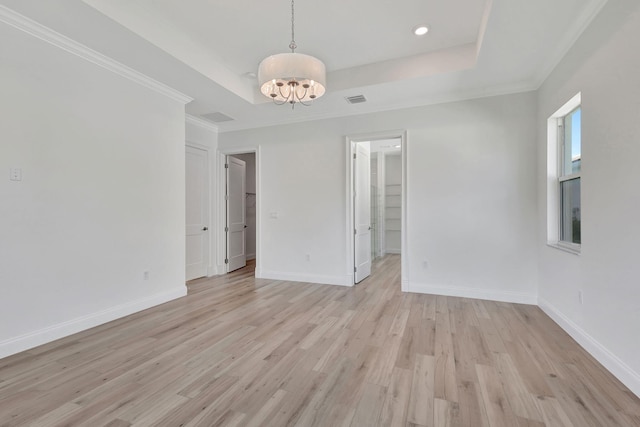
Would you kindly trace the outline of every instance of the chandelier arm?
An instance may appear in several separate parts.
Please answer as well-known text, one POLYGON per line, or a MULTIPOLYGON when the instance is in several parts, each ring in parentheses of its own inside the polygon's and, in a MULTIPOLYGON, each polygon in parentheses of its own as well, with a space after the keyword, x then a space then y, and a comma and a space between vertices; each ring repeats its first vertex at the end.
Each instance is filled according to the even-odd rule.
POLYGON ((301 97, 296 90, 295 95, 296 99, 297 97, 297 102, 302 102, 302 101, 306 96, 308 89, 306 88, 304 88, 304 92, 301 97))
POLYGON ((304 106, 311 106, 312 100, 307 103, 306 104, 303 100, 306 96, 308 90, 306 88, 305 91, 302 97, 298 97, 298 103, 302 104, 304 106))
POLYGON ((282 92, 282 88, 285 86, 280 86, 278 90, 281 97, 285 99, 285 101, 286 103, 289 99, 291 95, 292 90, 290 89, 288 94, 285 96, 282 92))
POLYGON ((298 103, 303 105, 304 106, 311 106, 311 100, 308 104, 303 101, 307 94, 308 90, 308 88, 304 88, 304 92, 301 97, 296 90, 294 97, 295 103, 298 103))

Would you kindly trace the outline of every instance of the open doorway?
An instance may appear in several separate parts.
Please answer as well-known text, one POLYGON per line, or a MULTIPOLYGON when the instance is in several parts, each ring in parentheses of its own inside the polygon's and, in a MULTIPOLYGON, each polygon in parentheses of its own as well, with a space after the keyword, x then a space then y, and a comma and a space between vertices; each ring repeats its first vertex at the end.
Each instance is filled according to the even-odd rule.
POLYGON ((255 151, 242 151, 244 152, 221 153, 222 171, 220 192, 221 234, 219 245, 221 257, 221 272, 226 273, 247 267, 255 270, 258 253, 257 246, 258 236, 257 213, 258 199, 257 166, 257 156, 255 151))
POLYGON ((349 239, 347 253, 349 258, 347 262, 348 268, 353 268, 353 284, 360 283, 376 271, 371 265, 391 257, 400 258, 402 290, 405 290, 407 280, 405 272, 405 262, 402 255, 406 246, 405 196, 406 192, 406 152, 405 148, 406 136, 405 132, 393 132, 347 138, 348 164, 347 170, 348 182, 348 200, 347 207, 349 239))

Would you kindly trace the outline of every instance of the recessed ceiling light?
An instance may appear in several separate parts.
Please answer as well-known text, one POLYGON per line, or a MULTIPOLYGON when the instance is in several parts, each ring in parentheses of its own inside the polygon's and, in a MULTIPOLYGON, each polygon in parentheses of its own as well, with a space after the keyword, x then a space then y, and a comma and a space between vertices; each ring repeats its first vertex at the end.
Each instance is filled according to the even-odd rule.
POLYGON ((420 36, 425 35, 429 30, 427 26, 422 24, 413 28, 413 31, 415 35, 420 36))

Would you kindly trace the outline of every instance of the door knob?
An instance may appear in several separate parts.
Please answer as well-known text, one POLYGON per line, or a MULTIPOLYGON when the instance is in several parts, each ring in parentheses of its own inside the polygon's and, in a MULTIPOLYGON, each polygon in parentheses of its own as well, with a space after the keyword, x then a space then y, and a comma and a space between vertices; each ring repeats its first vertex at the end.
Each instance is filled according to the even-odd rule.
POLYGON ((208 227, 204 226, 206 227, 203 227, 202 231, 207 231, 208 229, 208 227))

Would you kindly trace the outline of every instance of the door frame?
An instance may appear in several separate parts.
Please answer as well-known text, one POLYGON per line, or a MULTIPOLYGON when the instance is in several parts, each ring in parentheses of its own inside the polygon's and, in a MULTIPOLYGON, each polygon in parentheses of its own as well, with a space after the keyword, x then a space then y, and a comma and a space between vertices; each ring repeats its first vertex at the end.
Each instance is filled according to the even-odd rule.
POLYGON ((242 148, 225 148, 217 150, 218 182, 216 200, 217 205, 216 210, 218 214, 216 220, 216 239, 217 255, 216 259, 217 267, 217 271, 221 274, 228 274, 228 264, 225 264, 226 246, 226 235, 224 230, 226 225, 226 202, 225 198, 226 190, 226 172, 225 168, 226 156, 239 154, 254 153, 255 157, 256 195, 256 258, 255 277, 260 279, 261 265, 261 217, 260 213, 261 199, 261 190, 260 169, 261 159, 259 147, 246 147, 242 148))
POLYGON ((354 177, 353 156, 355 152, 355 144, 359 142, 399 138, 401 146, 401 222, 402 226, 401 231, 401 290, 407 293, 409 280, 407 273, 408 269, 408 252, 407 201, 407 140, 408 136, 406 130, 392 130, 386 131, 349 135, 345 136, 346 166, 346 225, 346 269, 347 283, 350 287, 355 285, 355 276, 354 272, 355 264, 354 256, 355 246, 355 237, 353 232, 355 228, 354 219, 354 177))

